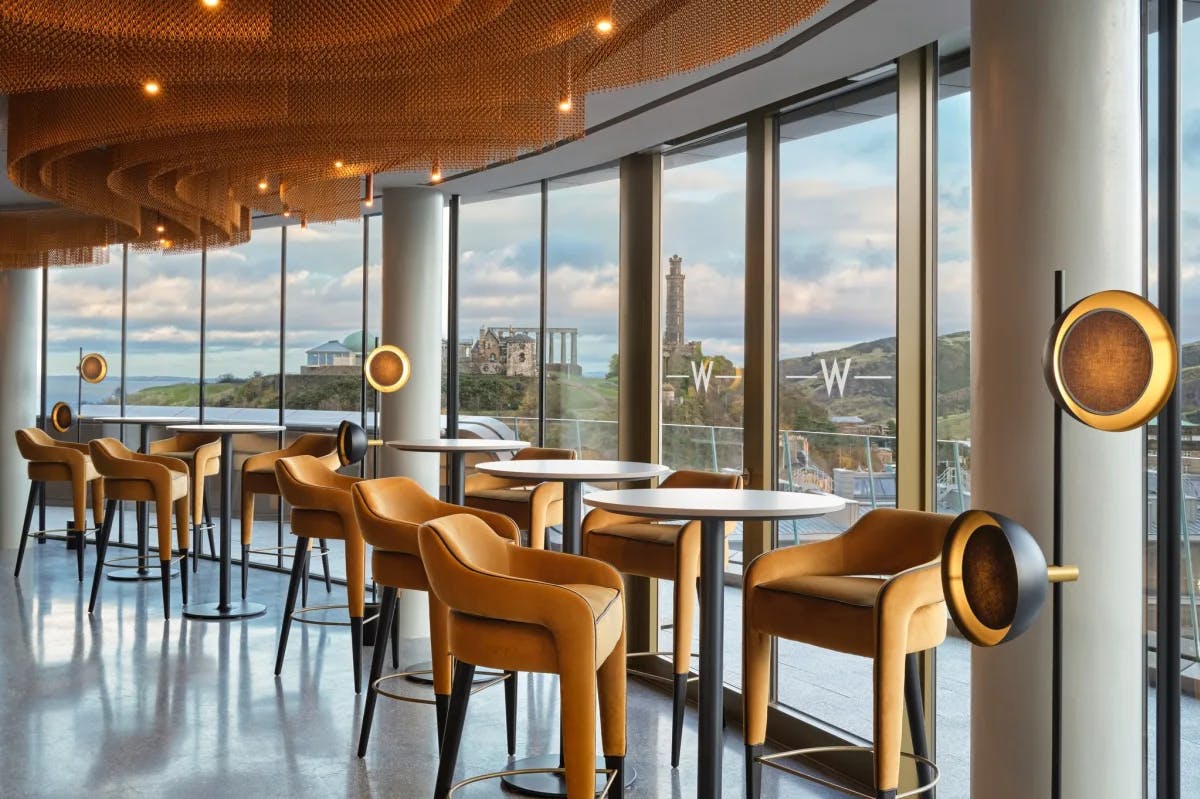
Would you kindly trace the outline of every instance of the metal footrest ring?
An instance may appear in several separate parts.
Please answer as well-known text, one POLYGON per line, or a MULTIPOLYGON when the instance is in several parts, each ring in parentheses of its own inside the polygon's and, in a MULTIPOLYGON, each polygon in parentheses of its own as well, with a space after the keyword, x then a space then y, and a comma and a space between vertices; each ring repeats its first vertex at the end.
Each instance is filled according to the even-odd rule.
MULTIPOLYGON (((247 551, 251 554, 262 554, 267 555, 283 553, 286 556, 294 557, 294 553, 297 547, 293 545, 257 548, 252 548, 247 551)), ((328 558, 332 554, 331 550, 326 549, 322 550, 318 546, 309 551, 319 556, 328 558)))
MULTIPOLYGON (((294 609, 290 614, 293 622, 323 626, 336 626, 347 627, 351 626, 351 621, 334 621, 322 619, 312 619, 302 618, 303 614, 312 612, 343 609, 348 610, 350 606, 343 604, 331 604, 310 606, 294 609)), ((378 620, 380 614, 376 614, 363 618, 363 624, 378 620)))
MULTIPOLYGON (((627 666, 627 673, 640 677, 669 685, 673 684, 673 678, 632 668, 627 666)), ((674 653, 658 651, 626 653, 626 658, 655 656, 662 657, 673 657, 674 653)), ((687 682, 691 683, 699 680, 699 675, 689 670, 687 682)), ((700 657, 699 653, 689 653, 689 658, 696 659, 700 657)))
MULTIPOLYGON (((142 567, 145 560, 147 568, 150 564, 160 564, 163 562, 156 557, 152 557, 153 552, 145 555, 141 555, 123 556, 119 558, 107 559, 101 564, 105 567, 115 567, 120 563, 131 561, 138 561, 138 566, 142 567)), ((174 564, 180 562, 184 556, 176 556, 169 559, 167 562, 174 564)))
MULTIPOLYGON (((789 774, 840 792, 866 799, 875 799, 875 794, 869 794, 858 791, 849 787, 774 761, 784 758, 836 752, 850 752, 874 755, 874 747, 864 746, 841 745, 837 746, 811 747, 755 757, 758 762, 789 774)), ((896 799, 902 799, 924 793, 936 786, 940 780, 940 769, 931 759, 911 753, 901 752, 901 757, 929 767, 934 774, 931 781, 916 788, 896 795, 896 799)))
MULTIPOLYGON (((472 784, 494 779, 530 774, 552 774, 565 775, 565 768, 536 768, 532 769, 513 769, 487 773, 464 779, 452 785, 446 797, 452 797, 461 789, 472 784)), ((595 770, 596 775, 603 775, 607 777, 603 790, 596 795, 597 799, 603 799, 607 797, 617 777, 617 770, 600 768, 595 770)))
MULTIPOLYGON (((419 704, 432 705, 436 704, 436 700, 407 696, 379 687, 386 681, 424 675, 432 675, 433 669, 419 669, 393 673, 380 677, 372 684, 378 694, 393 700, 419 704)), ((505 681, 510 675, 506 673, 498 673, 498 676, 474 685, 471 691, 472 695, 505 681)))

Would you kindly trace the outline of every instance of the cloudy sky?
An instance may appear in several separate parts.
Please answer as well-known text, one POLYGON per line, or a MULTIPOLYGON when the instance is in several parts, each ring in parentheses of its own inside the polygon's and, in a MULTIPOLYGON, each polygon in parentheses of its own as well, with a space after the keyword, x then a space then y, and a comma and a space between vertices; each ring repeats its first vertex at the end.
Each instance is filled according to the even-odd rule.
MULTIPOLYGON (((785 358, 895 334, 895 118, 865 118, 859 123, 783 143, 780 156, 781 352, 785 358)), ((677 252, 684 260, 688 338, 702 340, 706 352, 743 360, 745 156, 735 154, 696 163, 669 161, 663 179, 663 260, 677 252)), ((616 348, 617 315, 618 183, 612 179, 581 186, 553 186, 550 194, 548 324, 580 329, 579 359, 587 373, 602 373, 616 348)), ((538 321, 538 197, 533 194, 464 204, 462 211, 460 337, 473 340, 481 326, 535 326, 538 321)), ((207 374, 271 372, 278 368, 280 231, 257 231, 248 245, 209 253, 207 374)), ((288 228, 287 369, 297 370, 308 347, 345 336, 361 325, 362 222, 288 228)), ((199 255, 135 252, 130 255, 128 371, 131 376, 165 374, 195 377, 199 373, 199 255)), ((939 108, 939 331, 950 332, 969 328, 969 95, 944 99, 939 108)), ((50 374, 71 374, 80 347, 110 355, 115 373, 120 349, 120 251, 107 266, 52 271, 50 374)), ((1200 339, 1200 81, 1184 81, 1184 340, 1200 339)), ((379 220, 371 220, 369 260, 371 332, 378 331, 379 220)), ((1185 26, 1184 75, 1200 74, 1200 22, 1185 26)))

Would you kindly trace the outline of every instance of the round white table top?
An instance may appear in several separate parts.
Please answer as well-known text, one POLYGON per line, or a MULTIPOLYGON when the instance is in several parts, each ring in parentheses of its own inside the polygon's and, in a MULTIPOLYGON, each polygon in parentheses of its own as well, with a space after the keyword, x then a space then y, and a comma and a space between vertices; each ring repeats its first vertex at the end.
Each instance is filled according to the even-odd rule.
POLYGON ((820 515, 840 510, 846 505, 843 499, 835 495, 744 489, 658 488, 603 491, 584 496, 585 504, 613 512, 641 516, 675 519, 715 518, 725 520, 752 520, 789 519, 820 515))
POLYGON ((529 446, 528 442, 518 440, 457 438, 453 439, 412 439, 390 440, 385 442, 386 446, 400 450, 422 452, 497 452, 521 450, 529 446))
POLYGON ((85 417, 84 421, 106 424, 190 424, 195 422, 195 417, 163 416, 99 416, 95 417, 85 417))
POLYGON ((286 426, 274 424, 233 424, 201 423, 199 424, 179 424, 167 426, 169 430, 180 432, 228 434, 245 433, 261 433, 286 431, 286 426))
POLYGON ((646 479, 662 475, 670 471, 668 467, 658 464, 608 460, 539 460, 529 459, 491 462, 477 465, 476 470, 496 477, 548 480, 613 481, 646 479))

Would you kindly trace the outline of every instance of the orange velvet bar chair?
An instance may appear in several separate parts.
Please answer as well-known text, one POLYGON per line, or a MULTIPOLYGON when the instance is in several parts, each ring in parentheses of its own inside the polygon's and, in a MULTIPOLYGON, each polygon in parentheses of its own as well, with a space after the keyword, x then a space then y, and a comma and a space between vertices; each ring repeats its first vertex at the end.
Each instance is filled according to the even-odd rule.
MULTIPOLYGON (((513 519, 521 530, 528 531, 528 545, 535 549, 544 549, 546 528, 561 525, 563 520, 563 488, 561 482, 542 482, 503 478, 477 472, 465 479, 465 504, 471 507, 503 514, 513 519)), ((530 447, 519 451, 513 456, 513 460, 574 460, 578 457, 574 450, 566 449, 530 447)))
POLYGON ((149 453, 174 458, 184 462, 189 470, 191 505, 191 518, 196 541, 192 564, 193 573, 197 570, 201 547, 200 528, 207 528, 210 552, 214 556, 218 555, 213 538, 213 527, 205 496, 205 478, 220 474, 221 438, 216 434, 178 433, 170 437, 150 442, 148 449, 149 453))
MULTIPOLYGON (((77 572, 79 581, 83 581, 85 540, 87 529, 86 511, 87 491, 91 487, 94 524, 98 531, 104 520, 104 495, 102 481, 91 460, 88 444, 57 441, 40 428, 26 428, 15 431, 19 453, 28 461, 28 474, 31 482, 14 574, 19 577, 34 512, 39 497, 44 497, 46 482, 66 482, 71 484, 73 515, 71 525, 65 532, 76 539, 77 572)), ((48 531, 39 531, 31 534, 39 536, 48 531)))
MULTIPOLYGON (((700 560, 701 522, 665 522, 593 509, 581 524, 583 554, 609 563, 623 573, 674 581, 674 598, 672 767, 679 766, 687 685, 689 681, 692 638, 695 626, 700 560)), ((661 488, 700 488, 737 490, 742 487, 742 475, 682 470, 673 473, 662 481, 661 488)), ((736 523, 726 523, 726 537, 736 528, 736 523)), ((659 652, 631 653, 640 656, 655 655, 659 652)))
POLYGON ((281 672, 292 622, 334 624, 323 620, 302 618, 305 613, 346 607, 349 613, 355 693, 361 693, 361 665, 364 616, 365 545, 354 512, 350 489, 360 478, 343 475, 333 470, 325 461, 306 454, 277 460, 274 467, 281 495, 291 506, 291 532, 297 539, 281 628, 275 671, 277 677, 281 672), (306 581, 312 538, 340 540, 344 542, 348 605, 307 606, 296 610, 296 600, 301 582, 306 581))
MULTIPOLYGON (((431 521, 419 529, 419 549, 433 594, 449 608, 449 645, 456 664, 434 799, 445 799, 450 791, 476 667, 558 674, 559 681, 564 771, 568 799, 592 799, 596 793, 596 727, 597 701, 610 798, 622 796, 626 733, 625 623, 622 578, 612 566, 590 558, 512 546, 476 516, 454 515, 431 521)), ((493 774, 465 779, 461 785, 503 775, 493 774)))
POLYGON ((766 733, 770 685, 771 635, 874 660, 873 722, 875 795, 878 799, 895 799, 898 792, 904 710, 906 706, 914 744, 913 756, 924 784, 931 782, 933 765, 928 759, 916 653, 936 647, 946 638, 947 612, 941 581, 940 560, 943 543, 953 519, 947 515, 879 508, 864 515, 847 532, 826 541, 783 548, 760 555, 745 569, 743 593, 743 695, 746 755, 747 799, 759 797, 761 765, 798 752, 760 756, 766 733))
POLYGON ((100 438, 90 442, 91 460, 103 479, 107 503, 104 522, 97 540, 97 557, 88 610, 92 614, 96 604, 117 502, 153 503, 156 509, 159 559, 160 563, 164 618, 170 618, 170 592, 172 555, 171 540, 172 511, 174 511, 179 555, 182 601, 186 606, 188 598, 188 583, 187 562, 190 534, 188 522, 189 475, 187 465, 178 459, 159 455, 149 455, 131 451, 115 438, 100 438))
MULTIPOLYGON (((247 594, 248 568, 251 553, 266 554, 278 552, 289 547, 266 547, 259 549, 251 549, 254 514, 254 501, 256 495, 280 496, 280 491, 275 472, 275 464, 279 459, 301 455, 310 455, 317 458, 330 470, 337 470, 340 466, 336 436, 328 434, 302 434, 291 444, 281 449, 252 455, 243 462, 241 474, 241 532, 242 548, 241 595, 244 600, 247 594)), ((327 541, 320 539, 321 555, 327 592, 332 590, 327 541)), ((303 592, 303 604, 307 604, 307 590, 303 592)), ((307 579, 303 585, 307 587, 307 579)))
MULTIPOLYGON (((394 635, 392 624, 398 590, 430 591, 419 548, 418 531, 423 523, 445 516, 465 514, 480 518, 500 540, 519 544, 519 529, 510 518, 493 512, 462 507, 441 501, 431 496, 416 481, 403 477, 390 477, 356 483, 351 490, 356 517, 364 539, 372 548, 372 578, 383 588, 377 632, 357 755, 363 758, 368 744, 379 687, 388 635, 394 635)), ((449 610, 431 593, 428 604, 434 697, 439 742, 443 734, 452 680, 452 662, 448 637, 449 610)), ((505 679, 509 755, 515 754, 515 718, 516 684, 515 674, 505 679)), ((425 703, 429 700, 394 696, 409 701, 425 703)), ((383 679, 408 675, 396 674, 383 679)))

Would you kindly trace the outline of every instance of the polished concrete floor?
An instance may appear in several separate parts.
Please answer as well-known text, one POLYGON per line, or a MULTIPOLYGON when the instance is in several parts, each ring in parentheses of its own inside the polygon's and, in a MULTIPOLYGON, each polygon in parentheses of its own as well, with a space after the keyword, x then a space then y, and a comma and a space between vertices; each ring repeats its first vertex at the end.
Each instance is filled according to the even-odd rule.
MULTIPOLYGON (((7 797, 361 797, 430 797, 437 763, 433 708, 381 699, 370 749, 365 760, 354 756, 363 699, 353 694, 348 630, 295 625, 282 677, 272 675, 286 576, 255 570, 251 575, 252 598, 268 603, 266 615, 247 621, 215 623, 183 620, 177 586, 172 590, 173 619, 163 621, 159 584, 104 581, 97 615, 86 614, 88 582, 76 582, 74 557, 60 541, 30 546, 20 580, 11 577, 16 552, 0 551, 0 573, 10 585, 0 590, 0 796, 7 797)), ((695 707, 688 708, 683 765, 676 771, 669 768, 670 706, 666 696, 631 679, 628 706, 629 760, 639 775, 629 797, 695 797, 695 707)), ((495 687, 472 699, 459 767, 459 777, 505 767, 502 691, 495 687)), ((521 675, 518 752, 540 755, 557 739, 556 685, 549 676, 521 675)), ((836 796, 767 769, 762 796, 771 799, 836 796)), ((741 737, 732 725, 726 739, 724 782, 726 797, 742 797, 741 737)), ((193 602, 216 599, 217 565, 203 562, 192 586, 193 602)), ((463 799, 501 795, 493 782, 464 788, 463 799)), ((405 641, 402 662, 421 660, 427 642, 405 641)), ((323 585, 312 582, 310 603, 324 602, 323 585)))

